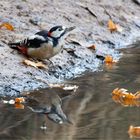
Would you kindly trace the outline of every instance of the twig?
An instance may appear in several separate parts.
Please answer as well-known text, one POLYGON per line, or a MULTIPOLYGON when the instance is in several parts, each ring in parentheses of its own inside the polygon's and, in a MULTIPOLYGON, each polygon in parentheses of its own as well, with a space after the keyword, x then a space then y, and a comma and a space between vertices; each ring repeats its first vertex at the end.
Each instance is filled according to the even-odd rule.
POLYGON ((86 10, 93 16, 97 19, 98 19, 95 13, 92 12, 88 7, 82 6, 80 6, 86 10))
POLYGON ((110 18, 111 20, 112 18, 112 16, 110 14, 102 4, 101 6, 105 11, 105 12, 110 18))
POLYGON ((101 21, 99 21, 97 16, 94 12, 93 14, 93 11, 90 10, 89 7, 85 6, 81 4, 78 4, 79 6, 83 8, 87 11, 94 17, 96 18, 99 24, 101 24, 101 21))

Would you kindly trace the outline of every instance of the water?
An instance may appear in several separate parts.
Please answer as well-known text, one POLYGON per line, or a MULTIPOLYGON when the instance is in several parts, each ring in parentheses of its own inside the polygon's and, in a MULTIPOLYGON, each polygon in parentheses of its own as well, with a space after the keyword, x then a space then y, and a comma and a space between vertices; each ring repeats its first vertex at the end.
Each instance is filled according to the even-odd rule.
MULTIPOLYGON (((64 100, 63 105, 63 109, 73 124, 66 123, 62 125, 53 122, 47 119, 45 115, 34 113, 28 108, 22 109, 24 110, 16 109, 10 105, 6 105, 0 104, 0 139, 7 140, 5 139, 12 140, 61 140, 79 140, 83 139, 104 140, 129 140, 128 129, 130 125, 140 126, 140 107, 125 107, 113 102, 111 95, 112 90, 116 88, 116 87, 125 88, 134 93, 140 89, 140 53, 140 49, 139 44, 137 47, 129 49, 123 50, 124 55, 122 59, 116 64, 110 67, 104 66, 104 71, 95 73, 89 73, 82 77, 69 82, 80 86, 76 94, 71 98, 64 100), (40 127, 45 118, 47 125, 47 130, 45 131, 41 130, 40 127)), ((51 90, 58 93, 58 90, 51 90)))

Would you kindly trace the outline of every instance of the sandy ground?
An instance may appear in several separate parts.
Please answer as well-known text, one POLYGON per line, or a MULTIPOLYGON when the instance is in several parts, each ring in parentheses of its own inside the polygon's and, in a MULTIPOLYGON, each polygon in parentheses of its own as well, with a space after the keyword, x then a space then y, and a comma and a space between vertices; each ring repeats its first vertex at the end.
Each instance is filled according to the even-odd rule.
POLYGON ((47 87, 46 83, 40 81, 39 79, 42 78, 48 82, 51 83, 63 82, 67 79, 73 78, 81 75, 86 71, 98 71, 100 66, 102 65, 102 61, 96 58, 96 53, 108 54, 112 55, 115 59, 119 59, 121 56, 119 49, 128 47, 132 43, 140 37, 140 8, 139 4, 131 0, 118 0, 114 1, 106 0, 56 0, 58 1, 52 0, 0 0, 0 22, 9 22, 15 27, 15 31, 10 31, 2 29, 0 31, 0 92, 1 95, 16 95, 22 93, 20 92, 36 89, 42 87, 47 87), (71 52, 64 50, 60 53, 51 59, 54 63, 55 67, 51 68, 51 67, 47 70, 40 70, 32 67, 28 67, 21 63, 25 57, 17 52, 12 50, 7 44, 9 42, 19 40, 24 38, 42 29, 48 29, 56 25, 76 26, 76 28, 66 39, 64 46, 64 48, 71 49, 75 52, 71 52), (109 21, 110 15, 114 22, 120 25, 123 29, 123 31, 119 32, 110 33, 107 27, 108 19, 109 21), (99 51, 95 52, 86 48, 92 44, 95 44, 99 51), (77 45, 71 42, 71 40, 75 40, 82 45, 77 45), (95 14, 91 14, 91 12, 95 14))

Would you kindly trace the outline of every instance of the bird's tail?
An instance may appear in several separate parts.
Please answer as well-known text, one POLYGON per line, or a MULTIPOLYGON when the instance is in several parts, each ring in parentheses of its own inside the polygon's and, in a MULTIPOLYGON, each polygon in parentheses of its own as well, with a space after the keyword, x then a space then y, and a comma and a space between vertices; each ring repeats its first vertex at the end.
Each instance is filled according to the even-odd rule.
POLYGON ((15 47, 20 45, 20 42, 16 42, 14 43, 9 43, 7 44, 11 47, 15 47))
POLYGON ((11 48, 19 51, 19 46, 21 45, 20 42, 17 42, 13 43, 8 43, 8 46, 11 48))

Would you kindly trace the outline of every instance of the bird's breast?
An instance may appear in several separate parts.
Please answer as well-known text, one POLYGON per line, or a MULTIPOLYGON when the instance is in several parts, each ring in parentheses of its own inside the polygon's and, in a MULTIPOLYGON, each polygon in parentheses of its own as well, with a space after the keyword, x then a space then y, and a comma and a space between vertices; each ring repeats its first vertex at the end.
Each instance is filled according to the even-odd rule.
POLYGON ((43 43, 40 47, 36 48, 29 48, 28 51, 28 55, 33 58, 42 59, 48 59, 53 56, 53 49, 52 44, 48 43, 43 43))
POLYGON ((59 53, 62 49, 63 48, 62 45, 58 45, 54 47, 53 50, 53 55, 55 55, 59 53))

